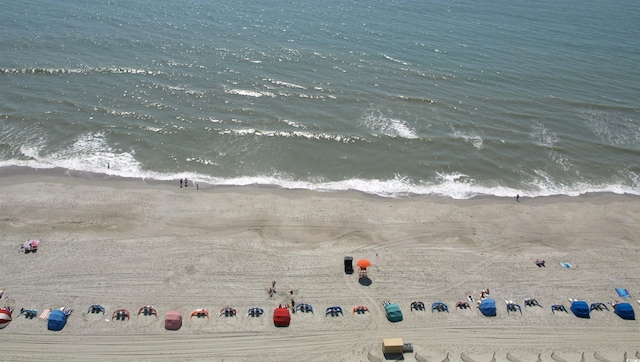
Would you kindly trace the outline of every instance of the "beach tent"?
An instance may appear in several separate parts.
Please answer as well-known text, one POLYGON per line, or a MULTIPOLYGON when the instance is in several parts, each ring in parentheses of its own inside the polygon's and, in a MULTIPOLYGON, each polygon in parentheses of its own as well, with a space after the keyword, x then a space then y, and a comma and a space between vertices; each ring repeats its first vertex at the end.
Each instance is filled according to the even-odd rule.
POLYGON ((398 322, 403 320, 403 315, 400 308, 398 304, 392 303, 385 305, 385 309, 387 318, 390 322, 398 322))
POLYGON ((171 310, 166 313, 165 318, 165 329, 170 330, 178 330, 181 328, 182 324, 182 317, 180 311, 171 310))
POLYGON ((583 318, 590 318, 590 310, 589 306, 585 301, 581 301, 575 300, 574 302, 573 300, 570 309, 576 317, 583 318))
POLYGON ((0 329, 4 329, 6 327, 11 323, 12 319, 12 308, 6 307, 2 308, 0 308, 0 329))
POLYGON ((56 309, 50 312, 48 319, 48 330, 57 331, 59 331, 63 329, 66 324, 67 320, 67 316, 65 315, 63 311, 56 309))
POLYGON ((628 303, 617 303, 613 312, 621 318, 627 320, 635 320, 635 313, 633 307, 628 303))
POLYGON ((484 299, 479 306, 479 308, 481 312, 484 316, 496 316, 497 312, 495 302, 493 299, 484 299))
POLYGON ((274 311, 274 317, 273 315, 274 325, 277 327, 288 327, 290 323, 291 317, 290 313, 288 308, 280 307, 282 308, 276 308, 274 311))

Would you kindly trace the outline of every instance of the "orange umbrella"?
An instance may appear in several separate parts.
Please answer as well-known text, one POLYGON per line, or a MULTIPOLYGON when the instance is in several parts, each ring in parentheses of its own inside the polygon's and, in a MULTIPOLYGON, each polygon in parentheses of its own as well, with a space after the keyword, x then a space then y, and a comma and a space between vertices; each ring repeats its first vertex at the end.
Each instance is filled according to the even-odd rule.
POLYGON ((365 269, 371 265, 371 262, 369 260, 363 259, 361 259, 357 261, 357 264, 360 268, 365 269))

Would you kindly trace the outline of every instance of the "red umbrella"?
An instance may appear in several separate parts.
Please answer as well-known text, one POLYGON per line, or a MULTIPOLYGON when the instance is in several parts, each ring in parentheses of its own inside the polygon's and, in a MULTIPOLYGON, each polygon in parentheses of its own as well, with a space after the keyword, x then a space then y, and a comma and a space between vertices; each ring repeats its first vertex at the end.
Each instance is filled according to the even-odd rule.
POLYGON ((369 260, 365 259, 361 259, 357 261, 357 264, 360 268, 365 269, 371 265, 371 262, 369 260))

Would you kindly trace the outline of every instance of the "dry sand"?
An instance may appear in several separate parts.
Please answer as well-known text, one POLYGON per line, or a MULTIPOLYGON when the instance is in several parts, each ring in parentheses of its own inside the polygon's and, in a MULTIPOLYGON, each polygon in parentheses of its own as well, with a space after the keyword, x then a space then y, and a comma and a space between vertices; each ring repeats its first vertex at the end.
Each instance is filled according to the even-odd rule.
POLYGON ((637 313, 640 296, 640 197, 620 195, 598 195, 528 199, 477 198, 470 200, 453 200, 430 197, 387 199, 352 193, 327 193, 248 187, 238 188, 192 187, 180 189, 178 185, 105 178, 82 174, 31 171, 0 175, 0 242, 5 253, 1 267, 0 289, 8 291, 1 303, 40 310, 63 307, 76 309, 62 332, 48 332, 45 321, 18 317, 2 331, 3 360, 155 360, 270 361, 362 361, 382 359, 381 338, 400 337, 413 344, 414 352, 403 355, 405 360, 433 361, 490 360, 550 361, 555 360, 584 361, 635 359, 640 348, 640 322, 622 320, 611 312, 592 312, 591 319, 580 319, 569 314, 551 313, 550 304, 568 304, 568 298, 607 302, 619 299, 615 287, 628 288, 637 313), (483 317, 477 309, 455 310, 454 303, 472 292, 476 297, 488 287, 499 308, 497 318, 483 317), (313 305, 316 314, 294 314, 289 328, 275 328, 272 321, 273 308, 292 299, 313 305), (357 276, 343 273, 343 256, 371 259, 370 286, 361 285, 357 276), (162 316, 172 308, 181 311, 186 320, 179 331, 165 331, 162 316), (411 312, 412 301, 448 303, 451 313, 411 312), (388 323, 381 303, 386 300, 398 303, 404 312, 403 322, 388 323), (20 254, 19 245, 31 237, 43 239, 37 254, 20 254), (159 310, 160 318, 135 316, 141 305, 152 304, 159 310), (111 312, 123 307, 133 312, 130 321, 111 321, 111 312), (211 319, 188 319, 190 311, 200 308, 211 310, 211 319), (324 317, 325 307, 342 305, 345 317, 324 317), (238 309, 237 318, 218 317, 218 311, 227 305, 238 309), (522 304, 523 314, 506 312, 504 299, 522 304), (86 314, 89 304, 105 305, 106 315, 86 314), (262 307, 266 313, 262 318, 246 317, 247 308, 262 307), (362 303, 371 309, 367 315, 352 315, 351 308, 362 303), (524 298, 535 297, 544 308, 524 308, 524 298), (544 257, 547 267, 538 269, 533 262, 544 257), (267 295, 272 281, 276 281, 276 295, 267 295), (568 270, 559 264, 566 261, 574 266, 568 270))

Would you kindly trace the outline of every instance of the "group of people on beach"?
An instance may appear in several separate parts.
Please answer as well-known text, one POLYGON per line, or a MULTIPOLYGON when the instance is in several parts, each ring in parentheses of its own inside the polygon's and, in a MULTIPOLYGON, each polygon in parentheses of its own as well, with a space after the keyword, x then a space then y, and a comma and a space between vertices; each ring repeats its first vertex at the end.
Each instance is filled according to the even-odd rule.
POLYGON ((482 291, 481 292, 480 297, 481 295, 481 300, 484 300, 489 296, 490 292, 488 288, 482 291))
MULTIPOLYGON (((284 307, 293 309, 295 312, 295 300, 291 297, 291 302, 283 306, 281 303, 278 308, 282 308, 284 307)), ((275 290, 276 281, 273 281, 271 286, 268 291, 270 297, 273 297, 274 294, 276 294, 276 288, 275 290)), ((294 292, 292 289, 288 291, 289 295, 293 296, 294 292)))
POLYGON ((292 309, 295 313, 295 304, 296 306, 294 299, 291 299, 291 303, 288 303, 284 305, 283 304, 279 304, 279 308, 283 308, 292 309))
POLYGON ((276 292, 275 287, 276 281, 273 281, 271 286, 268 291, 270 297, 274 297, 273 296, 276 292))
MULTIPOLYGON (((186 177, 183 179, 179 179, 180 188, 183 188, 183 184, 185 188, 188 187, 188 179, 186 177)), ((195 185, 197 191, 199 189, 199 185, 197 183, 195 185)))
MULTIPOLYGON (((482 300, 483 301, 489 297, 489 288, 486 289, 481 291, 480 294, 480 300, 476 303, 480 304, 482 300)), ((474 302, 476 301, 474 297, 470 292, 467 297, 467 300, 470 302, 474 302)))

